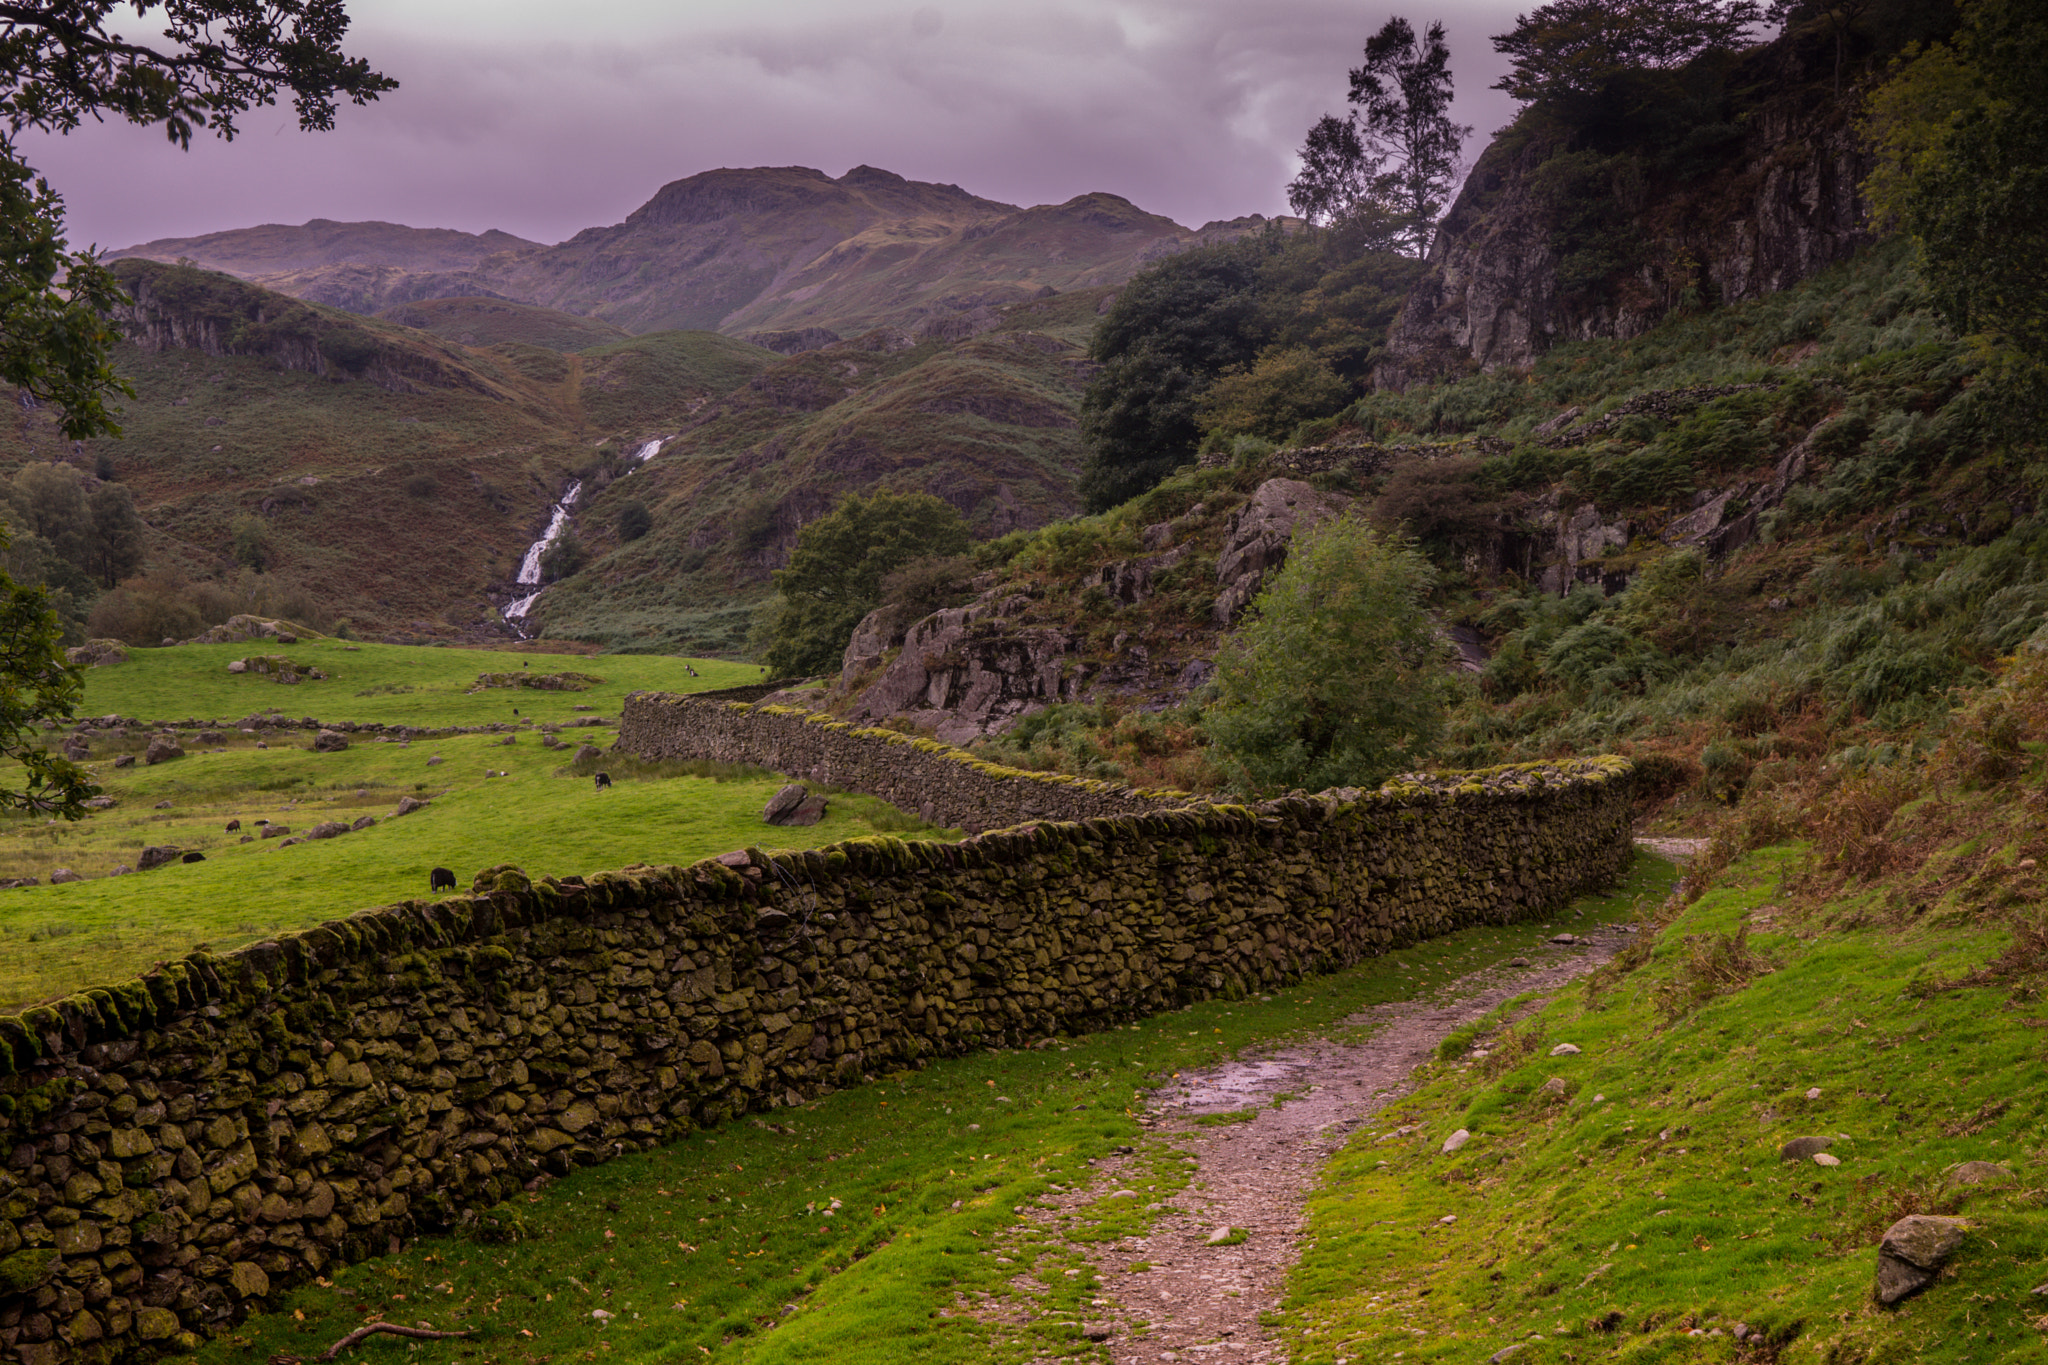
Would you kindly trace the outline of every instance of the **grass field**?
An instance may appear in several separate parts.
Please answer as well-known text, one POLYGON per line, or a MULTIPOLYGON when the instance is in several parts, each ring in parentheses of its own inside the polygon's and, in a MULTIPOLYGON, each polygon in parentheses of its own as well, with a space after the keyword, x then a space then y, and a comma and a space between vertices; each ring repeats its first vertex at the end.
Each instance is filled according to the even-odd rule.
MULTIPOLYGON (((477 1331, 473 1341, 409 1342, 373 1337, 352 1358, 474 1365, 711 1360, 769 1365, 830 1360, 836 1365, 1103 1358, 1078 1331, 1099 1288, 1084 1253, 1090 1243, 1144 1232, 1153 1216, 1129 1200, 1101 1199, 1065 1244, 1020 1226, 1017 1210, 1055 1185, 1088 1181, 1088 1162, 1123 1144, 1139 1148, 1140 1161, 1124 1178, 1162 1197, 1189 1178, 1175 1151, 1140 1125, 1135 1112, 1146 1092, 1184 1068, 1214 1063, 1246 1048, 1333 1030, 1350 1013, 1531 950, 1553 929, 1534 924, 1451 935, 1267 997, 1209 1003, 1045 1047, 949 1059, 779 1112, 576 1173, 492 1212, 470 1234, 436 1237, 304 1287, 193 1358, 206 1364, 311 1355, 373 1318, 477 1331), (1026 1298, 1012 1281, 1035 1279, 1029 1324, 1003 1323, 1026 1298)), ((1644 857, 1626 886, 1578 907, 1587 922, 1630 918, 1663 893, 1671 867, 1644 857)))
POLYGON ((47 878, 66 867, 87 880, 0 892, 0 1011, 134 973, 204 943, 219 952, 373 906, 428 894, 428 870, 449 867, 463 888, 483 868, 510 861, 536 876, 581 874, 638 863, 685 864, 741 846, 828 842, 873 832, 921 832, 929 828, 868 796, 841 796, 815 830, 782 832, 762 824, 760 810, 786 779, 758 772, 696 776, 605 757, 616 785, 597 792, 590 774, 599 763, 571 761, 581 743, 609 748, 613 727, 561 728, 562 750, 541 747, 541 726, 596 714, 616 719, 623 693, 634 688, 703 690, 759 677, 751 666, 697 660, 694 679, 673 657, 584 658, 341 643, 330 641, 271 648, 330 672, 329 680, 289 686, 225 671, 226 663, 259 647, 243 644, 137 651, 129 663, 89 671, 84 714, 233 720, 278 705, 290 715, 432 727, 500 721, 522 724, 520 732, 386 742, 358 734, 344 752, 315 753, 312 731, 275 731, 266 748, 230 729, 228 743, 212 750, 184 731, 185 758, 115 769, 112 758, 142 745, 99 740, 88 764, 115 806, 74 824, 22 818, 0 820, 0 876, 47 878), (592 671, 606 680, 583 694, 514 688, 468 693, 479 672, 539 672, 592 671), (352 823, 368 814, 372 828, 292 846, 261 837, 260 819, 302 834, 323 822, 352 823), (201 853, 205 861, 115 877, 151 844, 201 853), (392 812, 404 796, 430 802, 399 819, 392 812))
POLYGON ((134 650, 127 663, 89 670, 81 717, 115 713, 147 720, 213 719, 228 721, 279 708, 286 716, 433 727, 533 720, 558 723, 589 715, 616 717, 625 694, 633 690, 704 691, 762 680, 760 666, 713 660, 649 656, 526 655, 488 650, 402 646, 325 640, 285 646, 261 642, 134 650), (327 679, 286 686, 257 675, 228 673, 229 662, 258 654, 279 654, 327 673, 327 679), (470 692, 484 673, 566 673, 590 674, 604 680, 580 692, 495 687, 470 692), (686 662, 701 676, 685 673, 686 662))

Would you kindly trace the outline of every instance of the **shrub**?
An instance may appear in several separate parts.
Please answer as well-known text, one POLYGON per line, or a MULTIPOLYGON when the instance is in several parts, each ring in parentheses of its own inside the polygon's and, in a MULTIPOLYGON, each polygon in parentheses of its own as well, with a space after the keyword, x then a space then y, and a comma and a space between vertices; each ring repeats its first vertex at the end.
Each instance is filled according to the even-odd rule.
POLYGON ((618 510, 615 524, 618 537, 621 542, 632 542, 646 535, 652 526, 652 514, 644 502, 634 499, 626 502, 618 510))
POLYGON ((1298 537, 1286 562, 1253 603, 1254 617, 1224 644, 1217 663, 1218 698, 1203 719, 1221 762, 1234 781, 1253 790, 1374 785, 1430 752, 1442 732, 1445 683, 1444 648, 1424 603, 1436 575, 1414 547, 1345 516, 1298 537))

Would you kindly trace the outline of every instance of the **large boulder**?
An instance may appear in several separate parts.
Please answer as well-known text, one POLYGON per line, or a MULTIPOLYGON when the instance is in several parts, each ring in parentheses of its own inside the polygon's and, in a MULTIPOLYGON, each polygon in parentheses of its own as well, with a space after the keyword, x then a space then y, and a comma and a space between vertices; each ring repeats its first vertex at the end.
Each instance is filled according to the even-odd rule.
POLYGON ((1218 557, 1217 579, 1220 590, 1212 608, 1212 623, 1221 629, 1231 626, 1263 585, 1266 575, 1284 564, 1290 542, 1299 533, 1341 515, 1350 500, 1340 495, 1322 493, 1298 480, 1279 478, 1263 482, 1244 506, 1231 514, 1227 525, 1225 543, 1218 557))
POLYGON ((1884 1234, 1879 1250, 1876 1296, 1881 1304, 1892 1305, 1932 1285, 1966 1238, 1969 1224, 1961 1218, 1914 1214, 1896 1221, 1884 1234))
POLYGON ((324 821, 316 825, 306 833, 305 838, 312 839, 326 839, 350 832, 350 825, 337 821, 324 821))
POLYGON ((143 849, 138 859, 137 865, 138 871, 148 871, 178 861, 181 852, 178 848, 170 846, 148 846, 143 849))
POLYGON ((811 794, 798 784, 789 784, 776 793, 763 811, 764 821, 770 825, 806 827, 816 825, 823 817, 828 805, 826 797, 811 794))
POLYGON ((145 753, 144 760, 146 765, 153 765, 185 756, 184 750, 174 735, 160 734, 151 738, 145 753))
POLYGON ((336 752, 349 748, 349 741, 341 733, 331 730, 323 729, 318 732, 312 746, 313 750, 319 752, 336 752))

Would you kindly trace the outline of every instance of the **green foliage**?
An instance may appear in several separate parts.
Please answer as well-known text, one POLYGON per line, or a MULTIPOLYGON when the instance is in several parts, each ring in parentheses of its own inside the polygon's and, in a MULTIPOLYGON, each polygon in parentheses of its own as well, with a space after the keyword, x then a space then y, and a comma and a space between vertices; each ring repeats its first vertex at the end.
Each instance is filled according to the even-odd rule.
POLYGON ((1369 786, 1418 761, 1432 749, 1442 728, 1443 647, 1424 603, 1436 577, 1425 559, 1411 547, 1347 516, 1297 537, 1285 563, 1253 602, 1253 615, 1225 645, 1217 662, 1217 699, 1203 721, 1225 767, 1246 789, 1264 792, 1296 787, 1369 786))
POLYGON ((260 573, 267 567, 272 554, 268 524, 259 516, 246 516, 236 520, 233 528, 232 551, 236 563, 253 572, 260 573))
POLYGON ((645 502, 633 498, 621 505, 615 515, 615 530, 621 542, 628 542, 640 539, 652 528, 652 515, 645 502))
POLYGON ((1434 459, 1418 458, 1399 461, 1392 467, 1373 509, 1374 518, 1425 545, 1448 553, 1473 547, 1497 533, 1504 506, 1486 479, 1482 460, 1455 457, 1434 459))
POLYGON ((796 676, 834 669, 856 624, 883 600, 882 582, 891 572, 919 558, 964 554, 970 544, 967 526, 954 507, 926 493, 883 493, 845 498, 832 512, 800 530, 788 567, 773 574, 777 595, 765 624, 763 661, 774 676, 796 676))
POLYGON ((0 812, 75 820, 85 816, 84 801, 99 791, 83 768, 41 746, 40 723, 72 716, 83 692, 80 670, 66 662, 60 650, 61 626, 44 589, 20 585, 0 572, 0 752, 10 763, 5 780, 0 782, 0 812))
POLYGON ((1618 78, 1633 72, 1676 70, 1706 53, 1732 51, 1761 16, 1762 7, 1752 0, 1556 0, 1519 16, 1511 32, 1493 38, 1494 47, 1510 60, 1510 71, 1495 85, 1520 101, 1580 108, 1610 90, 1618 78))
POLYGON ((1880 209, 1897 217, 1918 244, 1928 282, 1940 307, 1958 331, 1989 330, 2038 364, 2048 363, 2048 227, 2039 208, 2048 194, 2048 96, 2040 77, 2048 65, 2048 18, 2029 0, 1972 0, 1962 6, 1963 24, 1952 43, 1910 52, 1872 98, 1870 120, 1882 161, 1869 189, 1880 209))
POLYGON ((564 530, 541 556, 539 567, 543 583, 552 583, 577 573, 589 561, 589 551, 579 536, 572 530, 564 530))
POLYGON ((1345 406, 1352 396, 1349 388, 1317 353, 1304 345, 1266 350, 1249 369, 1225 373, 1204 392, 1197 409, 1197 426, 1207 435, 1251 434, 1275 441, 1283 440, 1303 422, 1332 415, 1345 406))

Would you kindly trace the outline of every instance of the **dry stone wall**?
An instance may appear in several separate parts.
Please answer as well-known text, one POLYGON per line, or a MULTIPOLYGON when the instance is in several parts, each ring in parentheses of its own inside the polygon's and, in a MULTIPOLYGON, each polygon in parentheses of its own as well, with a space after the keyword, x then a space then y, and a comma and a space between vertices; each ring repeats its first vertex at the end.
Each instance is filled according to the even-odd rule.
POLYGON ((638 692, 627 695, 621 713, 618 749, 647 760, 705 760, 745 764, 875 795, 932 823, 974 832, 1041 820, 1081 820, 1145 810, 1178 809, 1199 801, 1184 792, 1144 790, 1061 774, 1030 772, 989 763, 945 743, 877 728, 866 728, 795 707, 703 700, 693 695, 638 692))
POLYGON ((221 957, 202 953, 0 1022, 0 1354, 26 1365, 141 1359, 193 1345, 321 1269, 478 1216, 543 1172, 564 1173, 751 1110, 789 1104, 922 1059, 1135 1018, 1203 997, 1265 990, 1451 929, 1541 915, 1619 875, 1631 857, 1628 764, 1612 759, 1502 770, 1268 803, 1149 812, 991 832, 956 843, 870 838, 790 855, 749 849, 697 864, 535 882, 513 867, 480 873, 470 895, 384 907, 221 957))

